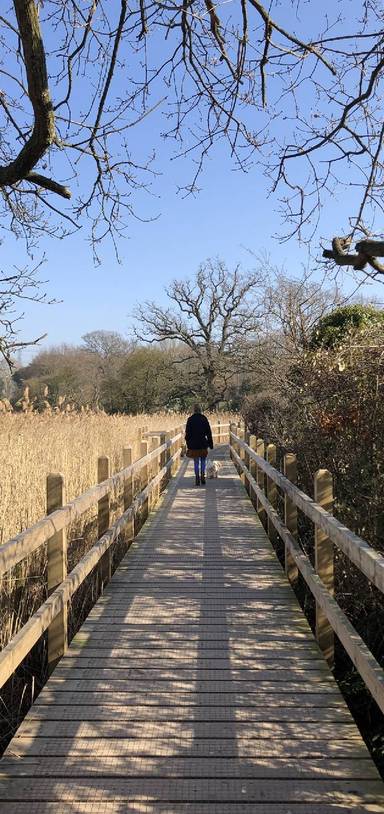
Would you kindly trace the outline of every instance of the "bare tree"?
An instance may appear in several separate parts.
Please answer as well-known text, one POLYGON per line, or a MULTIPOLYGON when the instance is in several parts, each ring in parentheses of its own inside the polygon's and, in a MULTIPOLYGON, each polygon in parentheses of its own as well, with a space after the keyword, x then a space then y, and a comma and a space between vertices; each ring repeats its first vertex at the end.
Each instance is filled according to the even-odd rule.
POLYGON ((117 332, 99 329, 88 333, 82 337, 83 345, 81 348, 86 355, 92 359, 93 365, 93 403, 99 404, 103 391, 105 391, 105 382, 107 378, 111 382, 119 379, 123 363, 128 353, 132 351, 132 344, 117 332))
POLYGON ((158 0, 138 0, 137 4, 88 0, 80 5, 74 0, 44 0, 11 0, 0 16, 1 42, 4 56, 1 66, 0 181, 4 215, 8 216, 11 229, 33 240, 44 230, 60 236, 75 229, 89 216, 94 248, 105 237, 124 233, 128 218, 135 213, 135 192, 152 180, 154 154, 139 156, 131 152, 131 128, 160 105, 164 115, 164 135, 174 137, 180 155, 196 155, 192 177, 185 182, 186 191, 193 192, 208 152, 218 140, 227 139, 235 165, 247 170, 253 158, 259 159, 274 189, 279 191, 286 235, 312 233, 324 198, 343 183, 356 194, 344 213, 352 232, 364 227, 377 210, 382 213, 383 164, 382 157, 383 135, 381 92, 383 73, 383 10, 380 3, 367 0, 355 4, 354 17, 348 2, 326 2, 317 8, 319 31, 314 30, 309 4, 282 4, 245 0, 219 5, 211 0, 171 0, 166 5, 158 0), (74 202, 60 208, 56 200, 74 202))
MULTIPOLYGON (((306 363, 306 359, 315 327, 321 319, 346 301, 341 291, 336 287, 325 286, 323 278, 317 279, 308 271, 304 269, 301 274, 294 278, 287 276, 284 271, 271 265, 266 258, 264 262, 265 276, 263 319, 261 323, 259 336, 249 355, 248 366, 251 384, 246 410, 257 411, 260 416, 264 411, 270 420, 275 420, 296 408, 291 394, 296 393, 297 398, 301 398, 302 378, 300 371, 306 363)), ((283 418, 279 431, 284 434, 283 418)))
POLYGON ((97 361, 91 353, 81 348, 64 344, 47 350, 39 351, 27 366, 17 368, 13 375, 13 381, 18 389, 16 405, 19 406, 23 399, 23 394, 27 386, 35 409, 57 408, 66 405, 89 405, 93 408, 99 407, 99 395, 100 388, 97 361))
POLYGON ((299 277, 289 277, 281 269, 269 266, 268 282, 266 286, 265 299, 265 334, 282 344, 291 351, 302 352, 308 348, 314 328, 319 320, 339 305, 345 302, 345 297, 337 286, 330 287, 325 285, 325 280, 321 276, 315 281, 312 272, 304 269, 299 277))
POLYGON ((99 329, 85 334, 82 338, 83 343, 86 350, 105 360, 113 359, 115 357, 120 357, 132 349, 132 344, 118 332, 99 329))
POLYGON ((248 349, 257 334, 262 313, 261 300, 262 271, 242 275, 239 266, 231 272, 221 260, 210 260, 202 264, 193 280, 175 280, 166 291, 171 306, 163 307, 148 301, 137 307, 135 316, 137 320, 136 338, 151 343, 174 341, 188 348, 189 355, 181 357, 182 364, 191 361, 195 363, 195 368, 202 378, 200 394, 211 409, 225 398, 229 382, 235 374, 246 368, 247 364, 248 349))

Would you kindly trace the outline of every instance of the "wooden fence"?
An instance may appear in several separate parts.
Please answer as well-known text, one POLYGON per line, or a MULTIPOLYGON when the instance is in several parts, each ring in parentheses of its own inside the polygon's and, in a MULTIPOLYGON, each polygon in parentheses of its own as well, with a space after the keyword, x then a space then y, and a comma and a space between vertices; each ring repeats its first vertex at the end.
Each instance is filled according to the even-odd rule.
MULTIPOLYGON (((62 474, 50 474, 47 478, 47 516, 0 547, 0 577, 4 577, 12 568, 47 543, 47 566, 48 598, 0 653, 0 689, 12 675, 44 633, 48 630, 48 668, 50 672, 66 650, 68 642, 68 602, 90 573, 97 567, 101 593, 112 574, 112 546, 122 534, 129 545, 135 534, 135 521, 140 511, 144 521, 149 510, 159 497, 162 488, 178 469, 184 446, 184 426, 180 425, 170 432, 142 432, 139 442, 140 458, 133 462, 133 451, 131 446, 123 450, 124 469, 110 476, 109 458, 102 456, 98 459, 98 483, 64 506, 64 484, 62 474), (97 504, 97 541, 81 559, 71 572, 67 575, 67 528, 97 504), (122 514, 111 526, 111 492, 119 488, 122 498, 122 514)), ((212 426, 215 442, 220 443, 228 441, 230 425, 219 422, 212 426)))
POLYGON ((319 645, 331 666, 334 659, 334 632, 337 635, 349 656, 380 708, 384 713, 384 671, 374 657, 334 598, 334 545, 338 546, 368 579, 384 594, 384 557, 332 515, 333 496, 332 491, 332 477, 328 470, 320 469, 314 476, 314 500, 295 486, 296 474, 296 457, 290 453, 284 456, 284 474, 276 469, 276 447, 246 432, 244 428, 231 424, 230 435, 231 456, 255 505, 256 509, 272 540, 275 534, 280 537, 285 547, 285 569, 288 577, 292 582, 300 572, 316 600, 316 633, 319 645), (315 568, 301 547, 297 532, 297 513, 298 509, 315 524, 315 568), (277 509, 278 488, 284 497, 284 521, 280 518, 277 509))

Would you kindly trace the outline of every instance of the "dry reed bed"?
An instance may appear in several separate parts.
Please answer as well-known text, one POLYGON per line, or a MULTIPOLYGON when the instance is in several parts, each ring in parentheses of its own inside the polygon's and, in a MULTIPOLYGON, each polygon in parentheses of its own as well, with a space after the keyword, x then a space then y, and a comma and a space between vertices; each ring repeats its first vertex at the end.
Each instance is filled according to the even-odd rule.
POLYGON ((51 472, 60 472, 64 475, 66 499, 71 500, 97 482, 97 457, 104 454, 110 457, 111 472, 115 472, 122 468, 122 449, 127 446, 134 446, 134 456, 138 457, 138 430, 146 425, 149 430, 162 429, 167 430, 182 422, 184 416, 169 414, 161 414, 133 416, 110 416, 103 414, 19 414, 4 414, 0 420, 0 544, 34 523, 46 513, 46 475, 51 472))
MULTIPOLYGON (((111 474, 122 468, 122 451, 125 446, 134 446, 134 458, 139 457, 138 430, 144 426, 151 430, 170 430, 186 420, 186 415, 169 413, 143 414, 135 416, 97 414, 33 413, 7 413, 0 416, 0 545, 34 523, 46 514, 46 475, 51 472, 60 472, 64 475, 66 500, 71 500, 97 482, 97 458, 103 454, 110 458, 111 474)), ((222 421, 230 420, 228 414, 219 414, 222 421)), ((218 415, 210 417, 213 424, 217 420, 218 415)))

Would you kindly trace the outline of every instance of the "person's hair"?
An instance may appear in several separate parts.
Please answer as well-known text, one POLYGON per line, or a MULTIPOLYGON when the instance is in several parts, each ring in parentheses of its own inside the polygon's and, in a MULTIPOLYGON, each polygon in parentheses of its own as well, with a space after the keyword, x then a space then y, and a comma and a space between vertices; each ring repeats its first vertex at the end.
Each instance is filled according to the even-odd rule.
POLYGON ((195 413, 202 413, 202 409, 200 404, 199 403, 195 403, 193 407, 194 414, 195 413))

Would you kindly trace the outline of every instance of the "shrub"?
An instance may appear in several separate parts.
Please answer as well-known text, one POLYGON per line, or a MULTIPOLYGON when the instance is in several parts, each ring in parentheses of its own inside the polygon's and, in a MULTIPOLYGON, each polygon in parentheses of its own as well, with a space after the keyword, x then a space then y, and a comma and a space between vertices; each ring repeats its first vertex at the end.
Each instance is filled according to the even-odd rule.
POLYGON ((358 330, 377 325, 384 327, 384 311, 371 306, 356 304, 335 309, 329 314, 320 319, 313 330, 310 340, 310 348, 314 350, 318 348, 328 349, 335 348, 339 343, 344 341, 348 336, 358 330))

